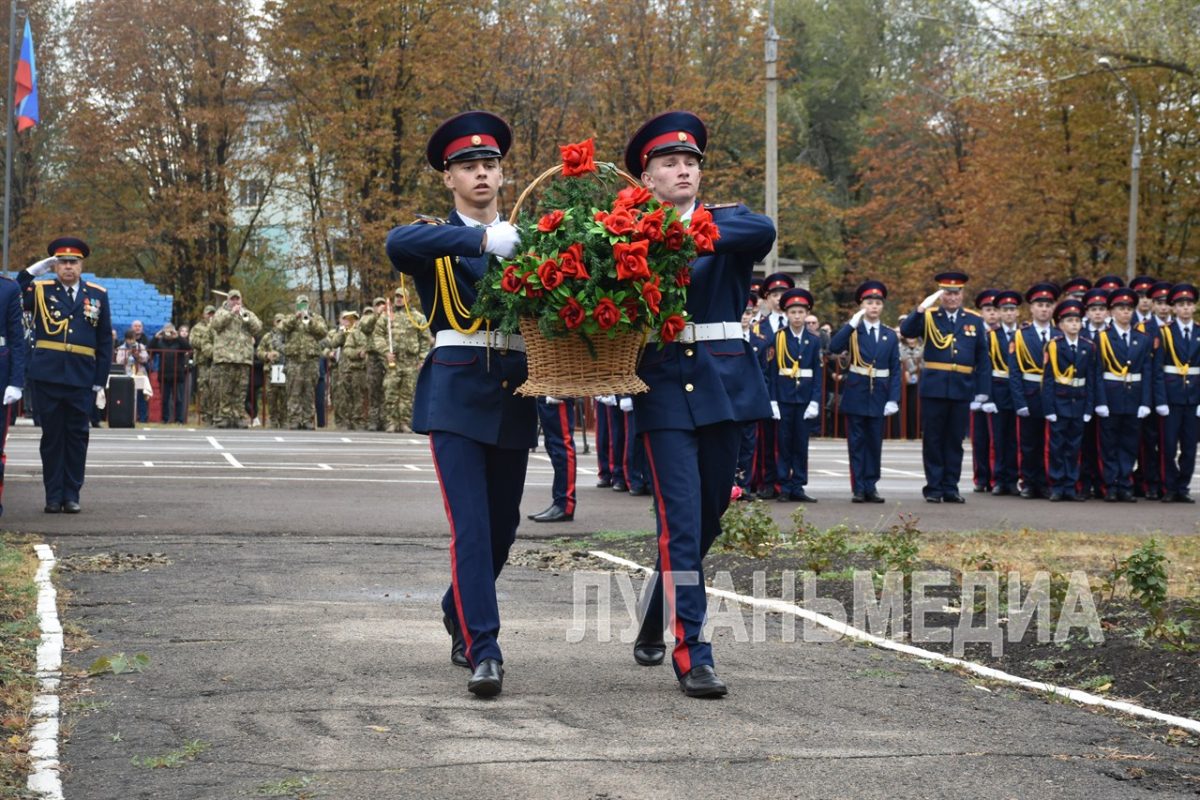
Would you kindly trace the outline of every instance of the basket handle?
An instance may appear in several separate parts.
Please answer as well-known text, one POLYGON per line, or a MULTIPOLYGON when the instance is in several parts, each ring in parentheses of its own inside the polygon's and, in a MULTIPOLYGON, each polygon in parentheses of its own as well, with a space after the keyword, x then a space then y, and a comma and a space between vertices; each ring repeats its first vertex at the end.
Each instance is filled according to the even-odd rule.
MULTIPOLYGON (((565 168, 561 163, 546 170, 535 178, 520 194, 509 217, 509 223, 515 225, 521 208, 529 194, 549 178, 559 173, 565 168)), ((619 168, 615 168, 616 173, 630 185, 636 187, 642 185, 639 181, 627 172, 619 168)))

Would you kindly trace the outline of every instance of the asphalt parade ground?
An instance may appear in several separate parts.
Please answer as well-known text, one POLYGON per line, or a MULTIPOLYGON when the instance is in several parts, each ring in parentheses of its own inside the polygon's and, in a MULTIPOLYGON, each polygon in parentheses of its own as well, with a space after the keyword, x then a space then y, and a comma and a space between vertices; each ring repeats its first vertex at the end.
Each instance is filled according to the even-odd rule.
MULTIPOLYGON (((68 563, 115 553, 162 554, 134 562, 135 570, 60 571, 61 610, 71 640, 85 633, 93 645, 64 655, 67 671, 82 671, 100 655, 146 654, 145 670, 66 683, 83 691, 63 698, 62 786, 70 800, 279 797, 370 798, 510 797, 515 798, 1099 798, 1194 797, 1200 790, 1200 762, 1194 749, 1171 747, 1152 738, 1160 726, 965 678, 913 658, 851 643, 789 641, 773 615, 761 641, 736 641, 732 630, 717 629, 714 655, 732 693, 718 702, 687 699, 678 691, 669 666, 639 668, 619 634, 594 625, 572 638, 576 575, 511 565, 499 579, 506 675, 503 695, 487 702, 466 693, 467 671, 451 666, 437 603, 447 581, 446 522, 426 440, 421 436, 351 433, 151 429, 94 431, 80 515, 43 515, 36 429, 18 425, 8 438, 3 527, 42 535, 68 563)), ((814 441, 811 521, 872 526, 902 510, 915 511, 926 529, 1030 528, 1196 534, 1196 507, 1163 504, 1051 503, 968 494, 966 506, 923 504, 919 443, 885 444, 882 492, 889 504, 870 508, 850 504, 844 441, 814 441)), ((580 454, 579 507, 574 522, 550 525, 522 522, 518 550, 536 537, 653 529, 649 500, 594 488, 594 458, 580 454)), ((550 466, 541 450, 532 454, 522 513, 538 512, 549 503, 550 466)), ((794 506, 771 503, 779 520, 794 506)))

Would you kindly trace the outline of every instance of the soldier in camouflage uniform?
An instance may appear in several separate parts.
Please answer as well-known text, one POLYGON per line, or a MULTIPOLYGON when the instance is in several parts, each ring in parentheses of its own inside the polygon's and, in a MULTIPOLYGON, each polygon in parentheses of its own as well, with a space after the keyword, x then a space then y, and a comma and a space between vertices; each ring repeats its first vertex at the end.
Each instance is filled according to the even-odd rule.
POLYGON ((211 326, 213 337, 213 390, 216 407, 213 421, 215 426, 225 428, 247 428, 247 421, 245 408, 249 378, 254 356, 254 337, 261 331, 262 325, 258 317, 243 306, 240 290, 233 290, 212 319, 211 326))
POLYGON ((342 327, 330 337, 330 344, 338 350, 336 370, 338 378, 335 387, 334 407, 339 426, 347 430, 366 430, 367 418, 364 400, 367 387, 368 341, 366 335, 360 329, 358 312, 348 311, 342 315, 342 327))
POLYGON ((285 340, 284 349, 286 360, 287 413, 291 429, 315 430, 315 395, 319 370, 319 360, 323 352, 322 342, 326 337, 328 330, 325 320, 318 314, 310 314, 307 295, 298 295, 296 302, 296 313, 284 320, 283 331, 285 340))
POLYGON ((387 370, 386 355, 388 351, 386 301, 385 297, 376 297, 373 301, 371 309, 362 316, 359 327, 368 339, 369 351, 367 371, 368 423, 367 430, 378 431, 384 430, 383 414, 384 400, 384 377, 387 370))
POLYGON ((204 309, 202 319, 190 329, 189 342, 193 349, 195 365, 194 390, 198 412, 203 426, 212 425, 214 408, 212 382, 212 356, 213 336, 211 328, 211 322, 216 310, 214 306, 208 304, 204 309))
POLYGON ((421 365, 430 350, 431 341, 427 329, 427 320, 421 312, 408 306, 406 290, 397 287, 394 296, 393 330, 391 351, 387 355, 387 371, 384 384, 385 402, 385 422, 387 432, 411 432, 412 406, 416 380, 421 365))
POLYGON ((285 383, 271 383, 272 365, 286 365, 286 358, 284 352, 284 340, 283 325, 286 318, 284 314, 278 312, 274 317, 273 328, 265 333, 259 343, 257 350, 258 359, 264 363, 265 397, 269 422, 272 427, 279 429, 286 428, 288 421, 285 383))

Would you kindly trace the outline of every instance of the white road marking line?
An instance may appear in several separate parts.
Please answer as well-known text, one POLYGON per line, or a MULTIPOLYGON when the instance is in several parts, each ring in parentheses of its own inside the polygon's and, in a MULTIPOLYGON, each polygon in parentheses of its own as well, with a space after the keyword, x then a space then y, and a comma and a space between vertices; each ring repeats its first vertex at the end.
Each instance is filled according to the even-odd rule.
POLYGON ((145 467, 152 467, 154 466, 154 462, 150 461, 143 461, 142 464, 145 467))
POLYGON ((217 441, 215 437, 210 435, 211 436, 206 436, 207 441, 211 444, 214 449, 219 450, 224 450, 224 447, 217 441))
POLYGON ((411 471, 422 471, 421 466, 413 464, 405 464, 401 466, 405 469, 411 471))
POLYGON ((232 453, 226 451, 222 453, 222 454, 229 463, 236 468, 244 468, 244 466, 234 457, 232 453))
POLYGON ((286 440, 282 437, 280 436, 276 436, 275 435, 274 440, 278 442, 283 442, 286 440))
POLYGON ((342 442, 347 443, 351 443, 352 440, 348 437, 340 437, 342 442))
POLYGON ((37 610, 41 632, 40 642, 37 648, 37 673, 39 681, 39 692, 34 699, 31 716, 34 721, 30 734, 31 740, 29 754, 33 769, 27 779, 27 787, 41 797, 62 800, 63 796, 59 773, 58 748, 60 705, 57 693, 62 662, 63 632, 57 613, 56 592, 51 576, 56 561, 52 548, 44 544, 36 544, 34 548, 40 562, 34 581, 38 589, 37 610))
POLYGON ((921 473, 919 473, 886 467, 880 467, 881 471, 888 472, 915 478, 922 478, 925 476, 921 473))
POLYGON ((329 464, 323 463, 318 463, 316 466, 322 470, 331 470, 333 469, 329 464))
POLYGON ((139 435, 135 438, 140 441, 144 441, 148 438, 144 435, 139 435))

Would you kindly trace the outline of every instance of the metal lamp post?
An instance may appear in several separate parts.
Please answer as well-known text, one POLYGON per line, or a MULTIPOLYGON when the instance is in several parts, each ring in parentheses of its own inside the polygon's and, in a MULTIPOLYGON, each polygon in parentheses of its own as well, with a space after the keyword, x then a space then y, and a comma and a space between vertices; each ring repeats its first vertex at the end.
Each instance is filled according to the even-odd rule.
POLYGON ((1110 59, 1101 56, 1097 63, 1111 74, 1123 87, 1131 99, 1135 114, 1135 128, 1130 160, 1131 175, 1127 243, 1127 282, 1131 282, 1136 274, 1137 241, 1136 243, 1141 158, 1140 131, 1143 124, 1139 99, 1137 94, 1129 83, 1114 67, 1110 59))

